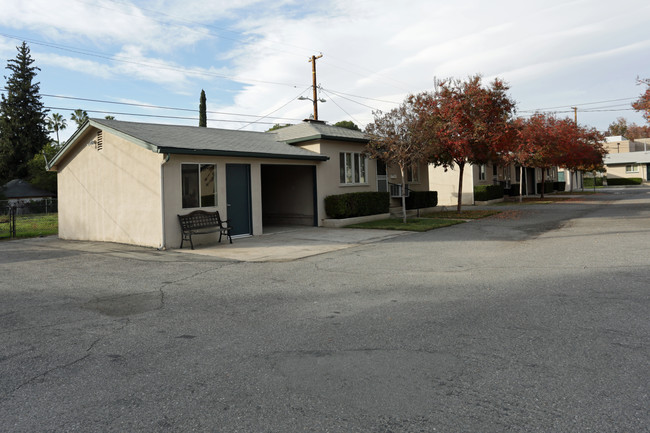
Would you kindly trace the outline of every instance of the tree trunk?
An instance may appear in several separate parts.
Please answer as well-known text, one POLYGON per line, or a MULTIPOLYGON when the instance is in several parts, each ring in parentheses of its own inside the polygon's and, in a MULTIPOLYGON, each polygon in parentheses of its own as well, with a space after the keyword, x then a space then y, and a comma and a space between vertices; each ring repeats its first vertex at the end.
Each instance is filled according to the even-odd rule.
POLYGON ((457 209, 457 213, 461 213, 462 199, 463 175, 464 171, 464 167, 465 163, 463 161, 462 165, 458 163, 459 167, 459 179, 458 194, 457 209))
POLYGON ((574 171, 570 170, 569 171, 570 188, 570 192, 573 192, 574 184, 574 171))
POLYGON ((524 181, 523 174, 524 176, 523 166, 520 166, 520 189, 519 202, 521 203, 523 199, 523 187, 524 181))
POLYGON ((544 198, 545 184, 545 169, 543 168, 540 170, 542 171, 541 184, 541 197, 539 198, 543 199, 544 198))
POLYGON ((406 204, 406 171, 404 166, 400 166, 401 174, 401 194, 402 206, 403 222, 405 225, 407 221, 406 204))

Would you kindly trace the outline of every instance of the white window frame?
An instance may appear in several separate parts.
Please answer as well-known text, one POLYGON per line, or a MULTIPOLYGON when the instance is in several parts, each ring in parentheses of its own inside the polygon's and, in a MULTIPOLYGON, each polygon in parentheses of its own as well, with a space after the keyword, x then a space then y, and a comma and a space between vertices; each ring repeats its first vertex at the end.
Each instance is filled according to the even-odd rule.
POLYGON ((628 173, 639 173, 639 164, 627 164, 625 167, 625 172, 628 173))
POLYGON ((479 181, 485 181, 486 179, 486 164, 480 164, 478 168, 479 172, 478 173, 479 181))
POLYGON ((359 152, 340 152, 339 164, 340 172, 340 185, 368 185, 368 158, 359 152))
POLYGON ((180 164, 181 200, 181 208, 186 209, 213 208, 218 206, 217 181, 217 163, 204 163, 188 162, 180 164), (185 206, 183 202, 183 196, 185 193, 187 185, 185 184, 183 174, 183 166, 196 166, 198 183, 195 187, 198 195, 198 206, 185 206), (203 203, 203 198, 202 193, 201 168, 205 166, 213 166, 214 168, 213 190, 214 198, 214 204, 209 204, 207 205, 203 203))

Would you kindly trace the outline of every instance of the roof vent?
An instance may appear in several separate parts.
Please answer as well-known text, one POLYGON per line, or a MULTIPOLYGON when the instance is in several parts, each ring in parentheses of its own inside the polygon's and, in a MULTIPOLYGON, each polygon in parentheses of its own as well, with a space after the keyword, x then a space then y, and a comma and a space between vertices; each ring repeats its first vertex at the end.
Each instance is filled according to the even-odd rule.
POLYGON ((96 145, 96 149, 100 152, 103 148, 103 134, 101 130, 97 133, 96 145))

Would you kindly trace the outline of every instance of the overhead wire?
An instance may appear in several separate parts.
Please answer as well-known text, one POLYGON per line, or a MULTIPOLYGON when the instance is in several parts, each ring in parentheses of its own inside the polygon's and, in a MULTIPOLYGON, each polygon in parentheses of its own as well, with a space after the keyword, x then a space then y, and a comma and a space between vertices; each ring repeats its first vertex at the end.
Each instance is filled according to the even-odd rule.
MULTIPOLYGON (((153 118, 175 119, 186 120, 193 120, 197 121, 198 117, 180 116, 161 115, 138 113, 119 112, 100 110, 82 110, 88 113, 97 113, 113 115, 120 115, 153 118)), ((217 122, 242 123, 249 122, 246 120, 222 119, 209 118, 206 120, 217 122)), ((61 107, 45 106, 43 107, 49 110, 60 110, 73 111, 76 109, 65 107, 61 107)), ((269 124, 274 124, 274 122, 258 122, 256 123, 269 124)))
POLYGON ((310 88, 312 87, 310 85, 309 87, 302 91, 297 95, 286 103, 269 113, 261 117, 257 120, 249 123, 245 125, 238 129, 240 130, 244 128, 253 124, 260 123, 267 123, 265 122, 260 122, 261 120, 265 118, 270 117, 270 115, 276 112, 290 104, 290 103, 294 101, 301 95, 310 88))
POLYGON ((354 121, 355 123, 360 125, 361 123, 356 119, 349 113, 338 104, 331 95, 328 94, 324 89, 320 88, 320 89, 329 99, 331 101, 342 111, 354 121))

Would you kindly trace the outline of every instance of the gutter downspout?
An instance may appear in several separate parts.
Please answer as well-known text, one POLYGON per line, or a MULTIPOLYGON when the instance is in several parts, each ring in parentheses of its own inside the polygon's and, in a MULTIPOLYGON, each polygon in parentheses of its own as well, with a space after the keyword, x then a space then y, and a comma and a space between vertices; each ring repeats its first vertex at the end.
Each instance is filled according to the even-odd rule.
POLYGON ((157 250, 166 250, 165 217, 165 204, 164 181, 164 165, 168 162, 170 158, 170 154, 165 154, 162 162, 160 165, 160 178, 161 186, 160 184, 161 200, 161 231, 162 229, 161 238, 161 245, 157 250))

